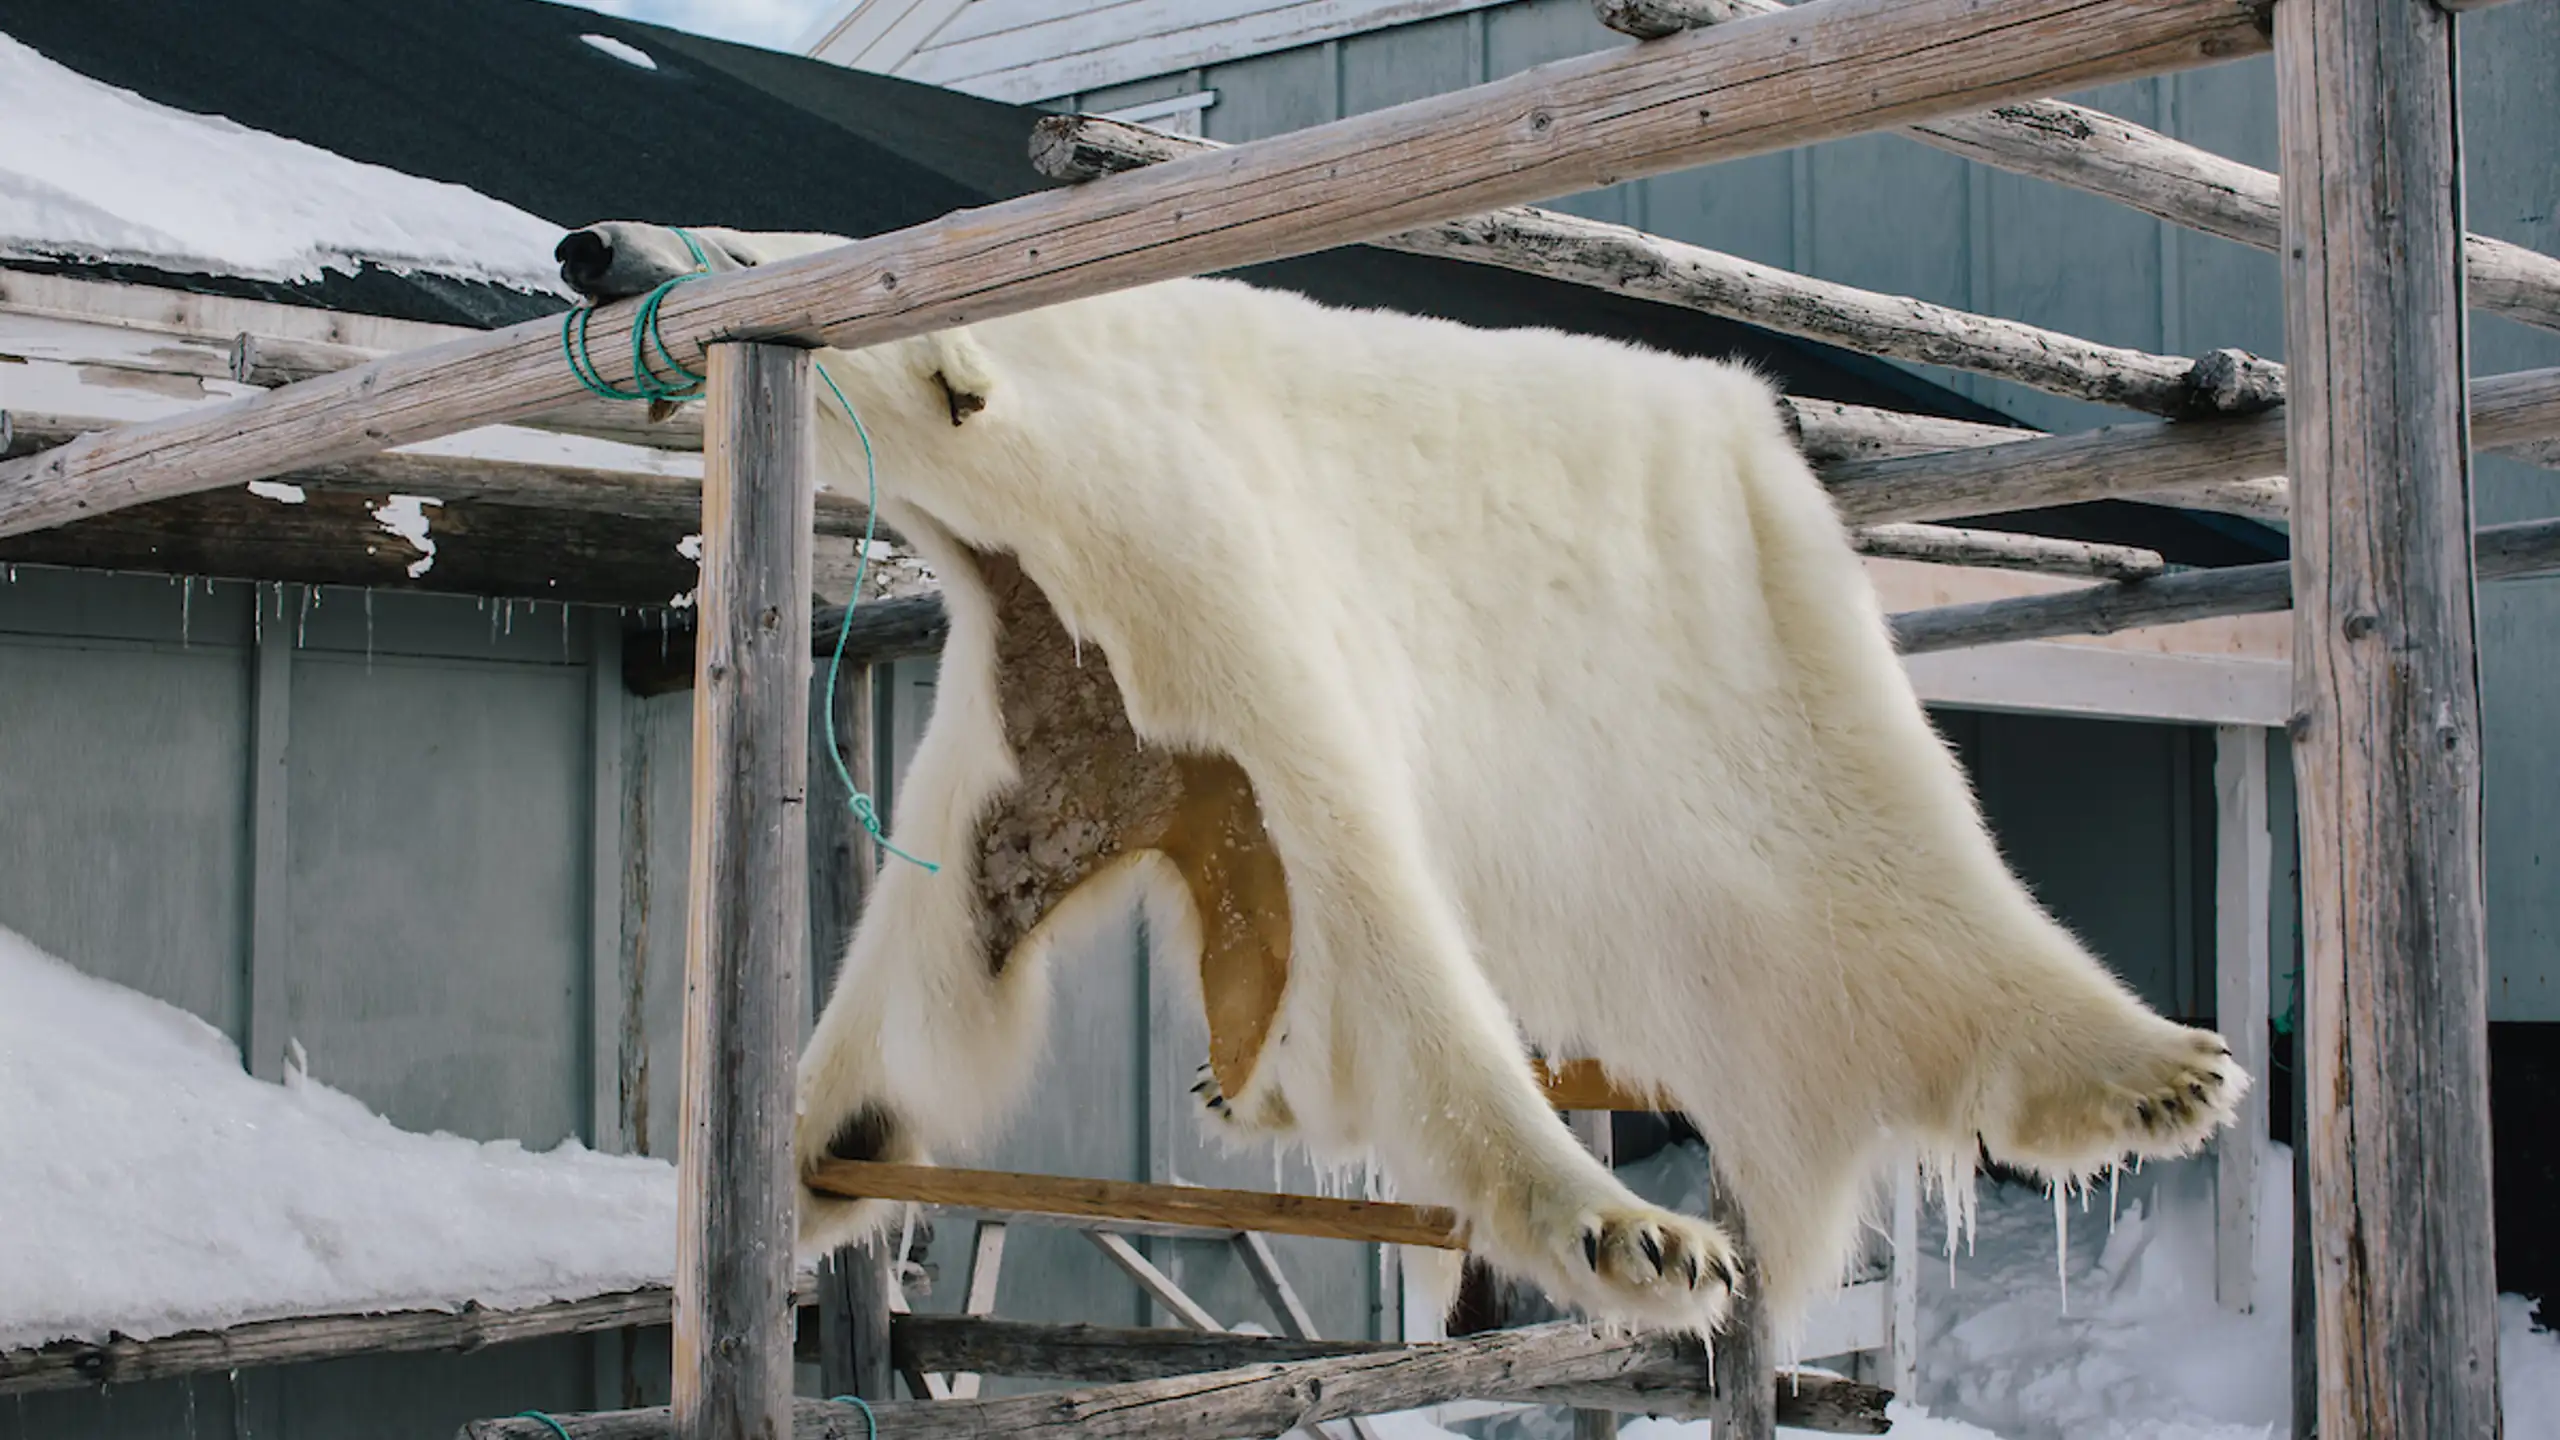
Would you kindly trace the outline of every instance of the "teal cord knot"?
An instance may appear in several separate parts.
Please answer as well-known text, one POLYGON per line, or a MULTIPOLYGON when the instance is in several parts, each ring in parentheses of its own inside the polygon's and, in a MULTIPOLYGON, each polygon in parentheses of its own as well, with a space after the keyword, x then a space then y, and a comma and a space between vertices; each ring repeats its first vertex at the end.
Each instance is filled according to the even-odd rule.
POLYGON ((546 1413, 536 1410, 528 1410, 517 1414, 514 1418, 524 1418, 536 1420, 546 1426, 561 1440, 573 1440, 561 1422, 546 1413))
MULTIPOLYGON (((708 377, 683 366, 658 331, 660 303, 675 286, 709 273, 708 258, 699 242, 682 227, 669 227, 685 243, 697 270, 664 281, 643 297, 633 319, 633 389, 620 389, 605 380, 588 352, 588 325, 594 302, 583 303, 565 314, 561 335, 564 357, 583 387, 598 398, 633 401, 674 401, 700 396, 708 377), (647 358, 651 345, 682 384, 663 379, 647 358)), ((872 799, 853 783, 835 723, 835 696, 853 611, 859 602, 877 526, 878 492, 876 455, 866 428, 834 379, 819 364, 816 371, 851 422, 864 448, 869 492, 866 525, 858 555, 856 576, 829 668, 824 700, 829 759, 848 794, 851 812, 880 849, 934 874, 939 866, 911 855, 888 842, 872 799)))

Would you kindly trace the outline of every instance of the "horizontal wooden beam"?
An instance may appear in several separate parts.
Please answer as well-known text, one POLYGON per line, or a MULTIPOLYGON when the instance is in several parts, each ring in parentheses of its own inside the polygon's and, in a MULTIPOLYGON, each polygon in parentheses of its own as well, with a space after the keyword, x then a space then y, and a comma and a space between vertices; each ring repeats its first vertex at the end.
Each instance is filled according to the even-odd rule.
MULTIPOLYGON (((2285 422, 2282 410, 2262 415, 2204 420, 2140 422, 1977 449, 1834 465, 1822 472, 1844 518, 1853 524, 1946 519, 2180 489, 2188 485, 2280 477, 2285 463, 2285 422)), ((2473 440, 2478 449, 2493 451, 2560 435, 2560 367, 2499 375, 2473 382, 2470 394, 2473 440)))
MULTIPOLYGON (((2097 110, 2052 99, 2020 99, 1978 113, 1948 114, 1905 127, 1900 133, 1925 144, 2002 169, 2093 193, 2168 222, 2273 253, 2280 245, 2279 179, 2274 174, 2226 159, 2097 110)), ((2468 304, 2538 328, 2560 330, 2560 259, 2475 233, 2464 238, 2468 304)), ((1776 0, 1597 0, 1602 22, 1638 38, 1670 37, 1691 29, 1771 15, 1787 8, 1776 0)), ((2498 0, 2435 0, 2450 9, 2498 0)))
POLYGON ((1676 1108, 1666 1097, 1650 1095, 1610 1080, 1597 1060, 1575 1059, 1556 1062, 1533 1058, 1532 1071, 1550 1106, 1561 1111, 1608 1111, 1638 1113, 1666 1113, 1676 1108))
MULTIPOLYGON (((326 1314, 251 1322, 216 1331, 193 1331, 146 1340, 117 1336, 104 1342, 68 1341, 25 1350, 0 1352, 0 1395, 117 1385, 202 1373, 296 1363, 362 1354, 462 1351, 558 1335, 670 1324, 672 1293, 666 1286, 645 1288, 507 1310, 466 1305, 458 1309, 326 1314)), ((796 1303, 815 1305, 814 1280, 803 1274, 795 1287, 796 1303)))
MULTIPOLYGON (((2293 599, 2290 562, 2183 572, 2131 583, 2100 585, 2056 593, 1905 612, 1890 617, 1898 650, 1910 654, 2069 635, 2095 635, 2214 617, 2288 610, 2293 599)), ((2478 576, 2483 580, 2523 579, 2560 572, 2560 521, 2545 520, 2484 527, 2474 533, 2478 576)))
MULTIPOLYGON (((1450 217, 1970 109, 2052 88, 2136 78, 2266 50, 2262 8, 2248 0, 2129 0, 2094 8, 2082 0, 1823 0, 1755 22, 1557 62, 1489 83, 1081 186, 1044 191, 804 257, 700 279, 669 292, 657 314, 670 356, 696 366, 709 341, 765 338, 857 348, 1127 287, 1324 250, 1450 217)), ((560 353, 559 325, 547 319, 417 351, 144 425, 128 426, 0 466, 0 536, 559 409, 584 393, 560 353)), ((606 380, 627 385, 633 303, 599 310, 590 336, 606 380)))
MULTIPOLYGON (((397 493, 526 508, 592 512, 681 524, 684 534, 700 530, 701 483, 698 476, 641 470, 555 464, 388 450, 338 462, 297 467, 273 478, 306 489, 378 496, 397 493)), ((113 431, 122 423, 93 417, 2 411, 8 437, 0 447, 12 456, 33 454, 68 444, 86 435, 113 431)), ((820 495, 815 533, 839 537, 863 536, 868 508, 847 496, 820 495)))
POLYGON ((1852 532, 1853 546, 1863 555, 1930 563, 2115 580, 2135 580, 2162 574, 2167 564, 2158 552, 2131 546, 2074 541, 2041 536, 1923 524, 1886 524, 1866 527, 1852 532))
POLYGON ((1298 1195, 862 1161, 827 1160, 807 1171, 802 1180, 814 1192, 844 1198, 894 1200, 1016 1214, 1155 1221, 1229 1232, 1250 1231, 1455 1249, 1464 1248, 1456 1213, 1443 1208, 1298 1195))
MULTIPOLYGON (((850 1404, 802 1399, 793 1407, 794 1440, 851 1440, 874 1432, 888 1440, 948 1440, 1001 1434, 1019 1440, 1193 1440, 1213 1436, 1275 1435, 1332 1420, 1397 1411, 1527 1385, 1551 1393, 1559 1387, 1602 1385, 1645 1368, 1663 1339, 1610 1333, 1579 1322, 1559 1322, 1389 1350, 1235 1368, 988 1401, 905 1401, 873 1404, 870 1415, 850 1404)), ((671 1435, 669 1411, 656 1408, 583 1415, 478 1421, 464 1427, 459 1440, 660 1440, 671 1435)))
MULTIPOLYGON (((2106 345, 2044 328, 1823 280, 1626 227, 1537 208, 1513 207, 1385 236, 1369 242, 1379 248, 1497 267, 1714 315, 1868 354, 1999 378, 2053 394, 2165 416, 2255 412, 2282 403, 2283 367, 2238 351, 2217 352, 2209 363, 2106 345)), ((1224 146, 1097 116, 1063 114, 1038 121, 1032 146, 1035 165, 1057 178, 1090 179, 1224 146)))
MULTIPOLYGON (((524 417, 515 423, 531 428, 671 450, 698 452, 703 448, 703 415, 698 400, 664 407, 584 396, 559 409, 524 417)), ((379 359, 388 352, 332 342, 240 333, 234 339, 230 354, 229 377, 239 383, 269 389, 349 369, 379 359)))
MULTIPOLYGON (((896 1363, 920 1371, 971 1371, 1019 1378, 1108 1383, 1154 1380, 1262 1364, 1402 1352, 1410 1347, 1396 1342, 1332 1341, 1147 1328, 1058 1325, 966 1316, 904 1315, 892 1320, 896 1363)), ((1638 1366, 1606 1381, 1549 1387, 1494 1379, 1469 1399, 1611 1410, 1686 1419, 1706 1415, 1715 1386, 1705 1348, 1684 1337, 1656 1334, 1641 1339, 1638 1366)), ((1779 1424, 1818 1433, 1884 1434, 1889 1391, 1827 1375, 1787 1373, 1774 1386, 1779 1424)))

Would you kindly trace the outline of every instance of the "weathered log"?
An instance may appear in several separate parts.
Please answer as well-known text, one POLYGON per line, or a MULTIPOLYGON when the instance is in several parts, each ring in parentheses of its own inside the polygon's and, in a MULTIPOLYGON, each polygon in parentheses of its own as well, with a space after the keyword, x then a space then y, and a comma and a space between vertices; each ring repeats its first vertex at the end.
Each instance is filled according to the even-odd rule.
MULTIPOLYGON (((1146 1328, 1056 1325, 963 1316, 910 1315, 893 1322, 899 1365, 924 1370, 972 1370, 1018 1378, 1105 1383, 1142 1381, 1299 1360, 1399 1353, 1411 1348, 1395 1342, 1333 1341, 1146 1328)), ((1686 1419, 1706 1415, 1714 1395, 1706 1353, 1691 1340, 1658 1335, 1641 1338, 1638 1366, 1607 1381, 1565 1386, 1497 1382, 1465 1399, 1575 1406, 1686 1419)), ((1886 1392, 1826 1375, 1779 1375, 1772 1392, 1780 1425, 1826 1433, 1884 1434, 1886 1392)))
MULTIPOLYGON (((2282 611, 2291 608, 2294 584, 2290 561, 2181 572, 2141 581, 1898 613, 1890 618, 1898 651, 1909 654, 2069 635, 2097 635, 2213 617, 2282 611)), ((2560 521, 2531 521, 2481 528, 2475 535, 2477 575, 2483 581, 2531 578, 2560 572, 2560 521)))
POLYGON ((2465 433, 2464 249, 2455 20, 2443 8, 2395 0, 2322 0, 2279 6, 2275 24, 2287 345, 2303 382, 2286 431, 2299 485, 2292 538, 2296 762, 2301 833, 2303 1075, 2309 1191, 2317 1404, 2295 1433, 2377 1440, 2499 1435, 2498 1294, 2493 1256, 2481 724, 2470 452, 2465 433))
POLYGON ((807 932, 806 814, 810 653, 807 625, 815 469, 815 361, 805 348, 729 343, 710 351, 702 543, 700 671, 695 691, 672 1392, 676 1434, 684 1440, 779 1434, 788 1428, 794 1342, 790 1303, 795 1059, 808 998, 801 975, 807 932))
MULTIPOLYGON (((2279 178, 2087 107, 2048 98, 2007 102, 1980 113, 1946 115, 1906 127, 1900 133, 1927 145, 2003 169, 2093 193, 2168 222, 2273 253, 2281 240, 2279 178)), ((2462 239, 2469 304, 2542 329, 2560 329, 2560 259, 2476 233, 2462 239)), ((1659 38, 1690 29, 1775 13, 1785 7, 1777 0, 1597 0, 1602 23, 1639 38, 1659 38)), ((2500 0, 2453 0, 2448 10, 2500 0)))
MULTIPOLYGON (((273 478, 305 489, 375 495, 399 493, 527 508, 592 512, 681 523, 681 534, 699 530, 702 482, 689 475, 400 451, 391 451, 289 470, 273 478)), ((122 422, 86 417, 24 412, 7 418, 15 438, 0 443, 0 454, 30 454, 69 443, 84 435, 112 431, 122 422)), ((835 537, 859 537, 865 533, 868 507, 848 496, 820 495, 814 532, 835 537)))
POLYGON ((868 1161, 827 1160, 812 1166, 803 1180, 814 1192, 851 1199, 874 1198, 1025 1214, 1161 1222, 1233 1233, 1244 1230, 1460 1249, 1457 1215, 1445 1208, 1309 1196, 1046 1175, 1032 1175, 868 1161))
MULTIPOLYGON (((1044 190, 816 254, 699 279, 670 291, 656 315, 668 357, 690 365, 713 339, 748 337, 858 348, 1086 296, 1333 248, 1449 217, 1970 109, 2044 89, 2133 78, 2264 51, 2267 36, 2252 0, 2148 0, 2093 9, 2081 0, 1832 0, 1755 23, 1551 63, 1502 80, 1118 177, 1102 185, 1044 190)), ((559 325, 544 319, 414 352, 0 463, 0 536, 557 409, 584 392, 560 354, 559 325)), ((627 385, 635 304, 598 311, 589 338, 604 381, 627 385)))
MULTIPOLYGON (((1660 1337, 1609 1336, 1581 1322, 1561 1322, 1423 1345, 1182 1375, 992 1401, 908 1401, 873 1406, 871 1418, 854 1406, 808 1399, 795 1403, 791 1433, 798 1440, 860 1440, 876 1431, 885 1440, 939 1440, 1002 1434, 1026 1440, 1200 1440, 1271 1435, 1327 1421, 1530 1387, 1545 1397, 1585 1391, 1645 1371, 1660 1337)), ((659 1408, 556 1417, 558 1432, 545 1422, 526 1419, 484 1420, 463 1427, 461 1440, 652 1440, 670 1435, 668 1410, 659 1408)), ((1831 1410, 1880 1416, 1887 1396, 1867 1386, 1831 1410)))
MULTIPOLYGON (((1835 464, 1822 472, 1845 519, 1855 524, 1958 518, 2148 492, 2173 491, 2192 484, 2275 477, 2285 470, 2285 414, 2280 411, 2264 415, 2203 420, 2140 422, 1965 451, 1835 464)), ((2492 450, 2560 435, 2560 368, 2509 373, 2477 381, 2470 386, 2472 437, 2479 449, 2492 450)))
MULTIPOLYGON (((2216 352, 2209 364, 2096 343, 2044 328, 1823 280, 1621 226, 1531 207, 1513 207, 1371 240, 1379 248, 1494 266, 1719 316, 1865 353, 1992 376, 2051 393, 2166 416, 2261 411, 2283 402, 2282 366, 2235 351, 2216 352)), ((1224 146, 1098 116, 1060 115, 1038 121, 1031 146, 1035 164, 1058 178, 1093 178, 1224 146)))
MULTIPOLYGON (((703 448, 703 421, 698 401, 668 407, 585 396, 556 410, 522 418, 515 423, 531 428, 671 450, 698 451, 703 448)), ((354 367, 382 357, 387 352, 331 342, 263 336, 243 331, 234 338, 229 371, 236 382, 270 389, 354 367)))
POLYGON ((1891 524, 1866 527, 1852 533, 1853 544, 1860 553, 1884 558, 2116 580, 2139 580, 2162 573, 2166 563, 2158 552, 2129 546, 2073 541, 2040 536, 1922 524, 1891 524))

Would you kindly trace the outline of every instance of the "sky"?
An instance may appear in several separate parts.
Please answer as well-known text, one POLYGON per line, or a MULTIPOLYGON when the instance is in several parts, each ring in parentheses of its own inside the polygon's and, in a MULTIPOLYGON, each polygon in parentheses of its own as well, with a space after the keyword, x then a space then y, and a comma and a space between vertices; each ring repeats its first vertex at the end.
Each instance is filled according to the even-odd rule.
POLYGON ((848 0, 566 0, 583 8, 726 40, 796 53, 812 28, 850 5, 848 0))

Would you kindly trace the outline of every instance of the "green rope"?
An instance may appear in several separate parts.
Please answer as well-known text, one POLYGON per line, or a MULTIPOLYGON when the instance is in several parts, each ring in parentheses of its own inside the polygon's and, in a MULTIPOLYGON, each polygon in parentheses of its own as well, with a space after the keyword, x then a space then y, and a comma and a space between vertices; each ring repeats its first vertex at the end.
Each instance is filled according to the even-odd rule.
MULTIPOLYGON (((589 354, 588 326, 595 304, 591 301, 574 307, 563 317, 562 336, 563 355, 583 387, 598 398, 635 401, 680 400, 700 395, 708 377, 684 366, 664 340, 658 325, 659 305, 676 286, 710 272, 703 247, 682 227, 669 227, 686 244, 696 271, 664 281, 642 298, 632 321, 633 389, 619 389, 605 379, 589 354), (653 344, 664 363, 683 383, 663 379, 647 358, 653 344)), ((859 603, 877 523, 878 491, 876 455, 866 428, 836 382, 820 364, 816 370, 855 429, 864 449, 869 490, 866 525, 858 555, 855 583, 836 640, 825 692, 825 717, 829 758, 849 797, 849 807, 865 830, 883 850, 935 874, 939 866, 910 855, 888 841, 872 800, 852 781, 835 723, 835 695, 854 608, 859 603)))
POLYGON ((860 1407, 866 1419, 869 1440, 878 1440, 878 1428, 876 1415, 866 1401, 857 1396, 849 1395, 831 1397, 834 1403, 849 1403, 860 1407))
POLYGON ((514 1418, 524 1418, 536 1420, 548 1427, 561 1440, 574 1440, 561 1422, 546 1413, 536 1410, 528 1410, 517 1414, 514 1418))

